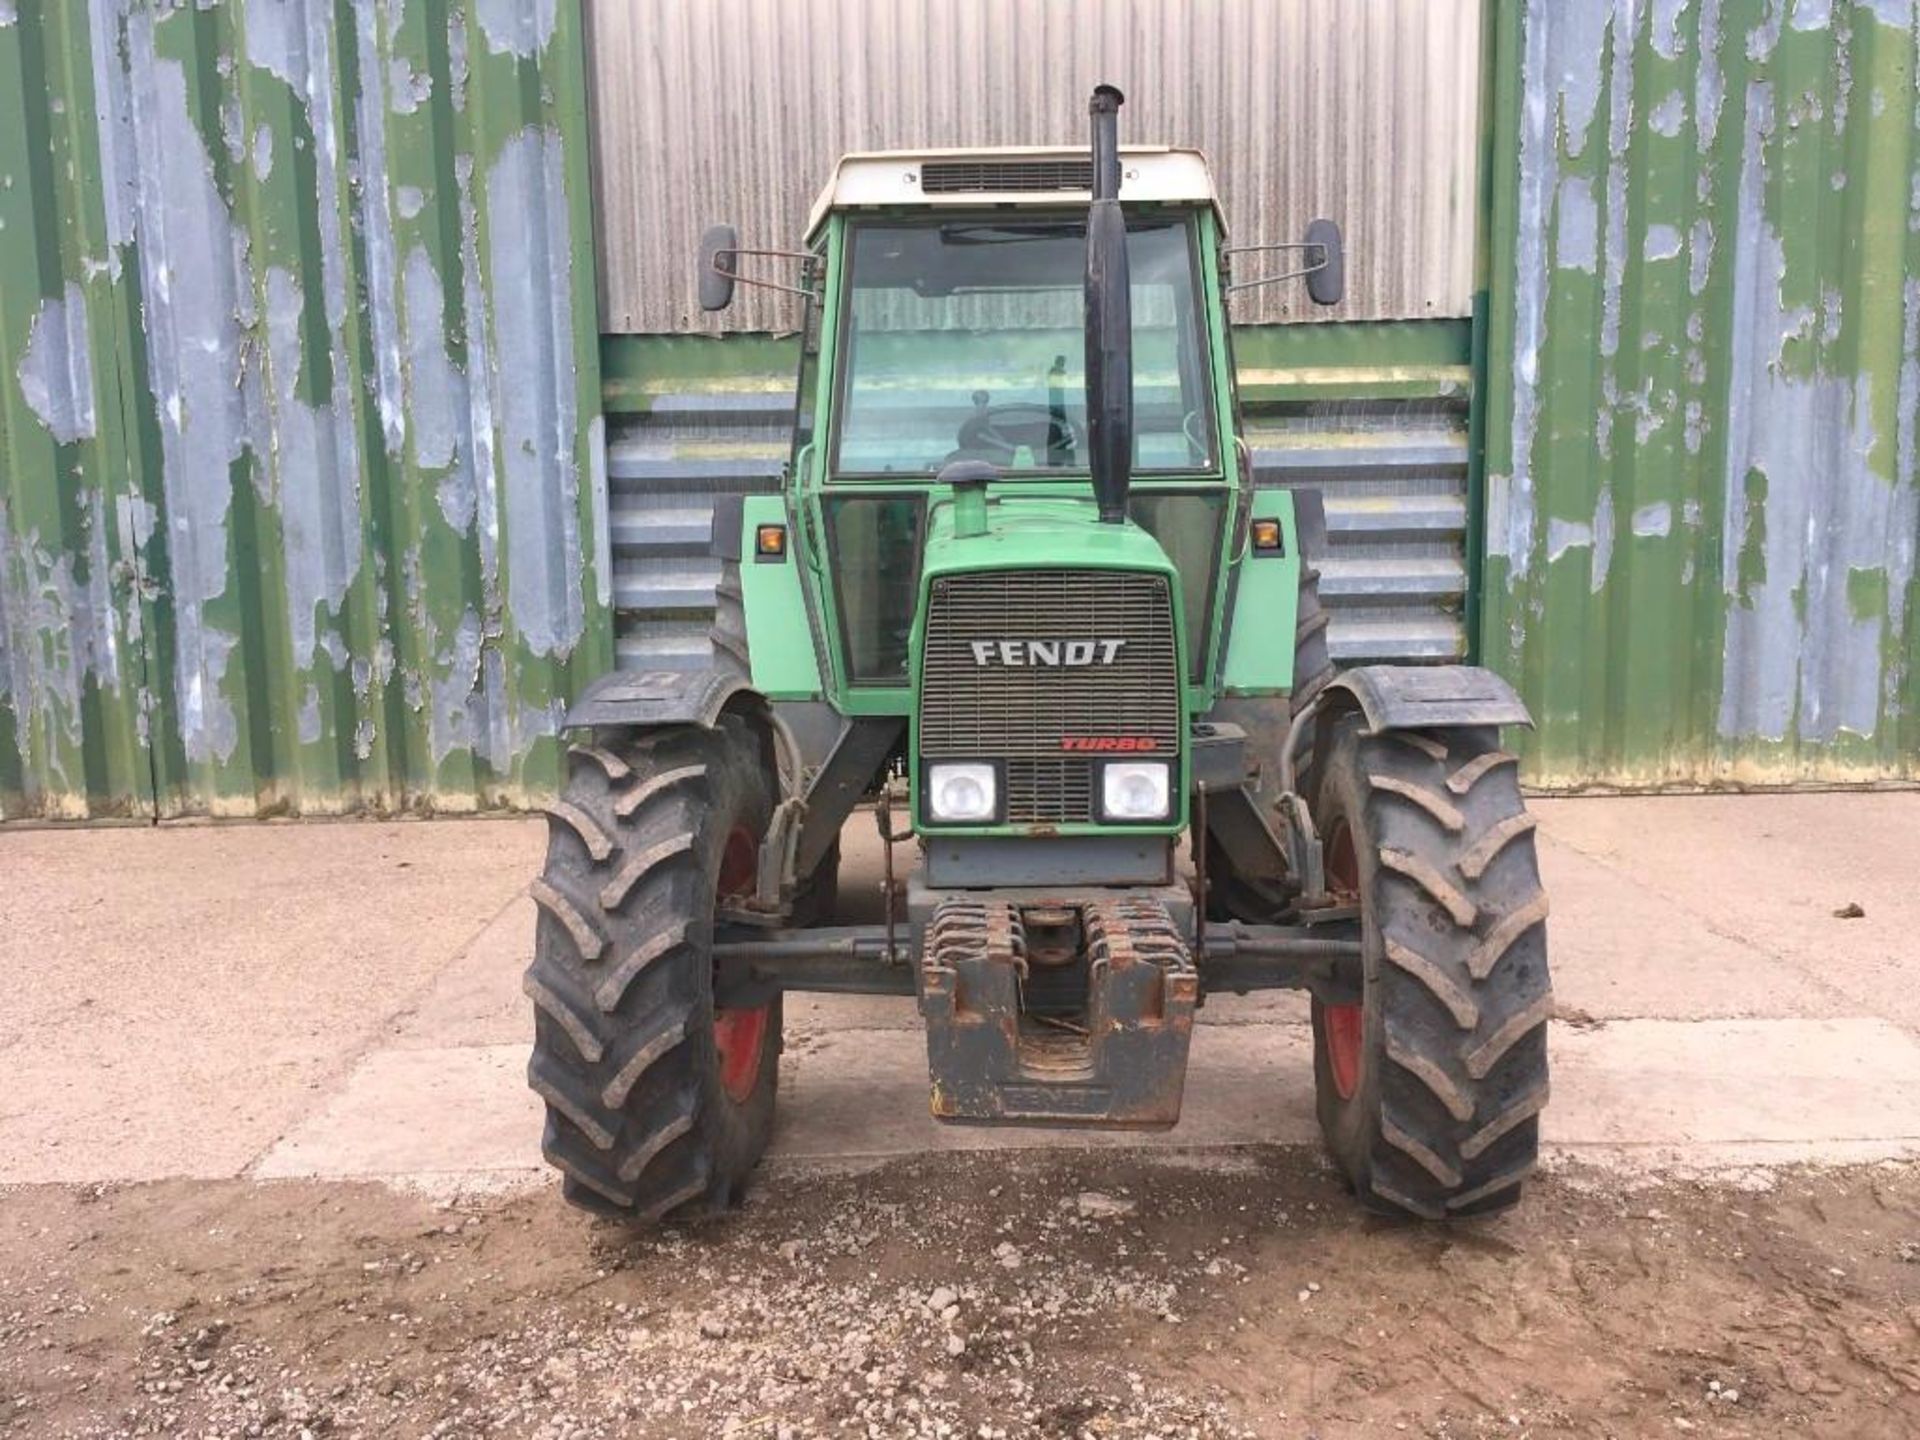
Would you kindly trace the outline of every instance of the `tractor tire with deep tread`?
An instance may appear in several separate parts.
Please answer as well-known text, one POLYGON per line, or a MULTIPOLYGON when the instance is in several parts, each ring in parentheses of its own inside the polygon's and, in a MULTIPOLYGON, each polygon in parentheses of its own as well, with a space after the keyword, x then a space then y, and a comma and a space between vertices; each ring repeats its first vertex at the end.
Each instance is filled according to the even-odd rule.
POLYGON ((748 679, 752 676, 748 634, 739 562, 725 559, 715 589, 715 614, 708 633, 713 668, 748 679))
POLYGON ((714 1007, 712 949, 716 901, 724 880, 735 890, 742 864, 750 865, 771 814, 773 787, 759 743, 741 719, 726 715, 715 729, 681 725, 643 734, 603 733, 570 751, 566 788, 551 810, 545 870, 530 890, 539 907, 534 957, 524 985, 535 1006, 535 1040, 528 1081, 547 1104, 543 1153, 563 1175, 566 1198, 598 1212, 657 1222, 719 1211, 733 1203, 771 1135, 780 1044, 779 999, 762 1012, 717 1012, 714 1007))
MULTIPOLYGON (((750 651, 739 562, 724 560, 715 590, 715 615, 708 634, 714 667, 726 673, 738 674, 742 679, 751 679, 750 651)), ((790 923, 797 928, 831 923, 838 906, 838 879, 841 851, 838 837, 810 876, 801 877, 794 896, 790 923)))
POLYGON ((1315 1002, 1313 1016, 1317 1109, 1328 1147, 1363 1203, 1375 1211, 1433 1219, 1489 1212, 1512 1204, 1537 1160, 1539 1115, 1548 1097, 1547 1022, 1553 1007, 1544 923, 1548 907, 1514 761, 1490 727, 1372 735, 1351 711, 1335 720, 1313 816, 1327 853, 1329 886, 1357 890, 1364 923, 1363 1004, 1338 1010, 1315 1002))
MULTIPOLYGON (((1319 562, 1325 555, 1328 543, 1322 496, 1311 492, 1296 492, 1296 527, 1301 563, 1296 609, 1294 683, 1288 699, 1289 720, 1300 714, 1319 697, 1336 675, 1327 637, 1331 615, 1322 605, 1318 592, 1319 562)), ((1305 728, 1294 755, 1296 775, 1304 794, 1313 795, 1309 774, 1314 745, 1312 726, 1305 728)))

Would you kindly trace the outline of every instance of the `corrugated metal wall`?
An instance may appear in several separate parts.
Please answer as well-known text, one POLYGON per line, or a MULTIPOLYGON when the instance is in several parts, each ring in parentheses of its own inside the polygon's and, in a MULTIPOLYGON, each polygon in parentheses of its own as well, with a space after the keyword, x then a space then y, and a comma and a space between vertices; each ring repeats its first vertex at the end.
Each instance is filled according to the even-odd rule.
POLYGON ((1239 386, 1259 486, 1316 488, 1325 502, 1329 548, 1320 565, 1320 594, 1330 613, 1328 643, 1336 664, 1459 661, 1468 650, 1464 617, 1469 588, 1467 532, 1471 328, 1462 321, 1331 327, 1264 327, 1235 333, 1239 386))
POLYGON ((593 550, 598 389, 582 43, 574 6, 257 0, 208 8, 97 0, 90 6, 0 6, 0 643, 0 816, 267 814, 509 805, 551 781, 556 723, 567 696, 610 661, 610 630, 593 550))
MULTIPOLYGON (((1339 662, 1457 659, 1465 652, 1469 327, 1465 321, 1346 327, 1262 327, 1238 332, 1236 349, 1258 484, 1318 487, 1326 499, 1331 552, 1322 568, 1322 590, 1332 613, 1329 642, 1339 662)), ((610 339, 607 350, 610 509, 619 663, 628 668, 704 666, 718 564, 708 553, 714 500, 719 494, 773 492, 789 447, 798 342, 750 336, 719 341, 690 336, 610 339)))
MULTIPOLYGON (((598 406, 583 43, 576 8, 485 0, 255 0, 208 8, 113 1, 39 7, 0 3, 0 818, 305 813, 516 804, 549 784, 562 701, 611 660, 617 594, 621 664, 682 662, 703 651, 711 494, 771 484, 789 421, 791 342, 614 337, 607 393, 618 418, 608 490, 596 483, 598 406)), ((1498 9, 1483 656, 1518 680, 1542 722, 1527 759, 1536 782, 1640 785, 1920 777, 1920 86, 1914 0, 1512 0, 1498 9)), ((668 0, 646 7, 595 6, 610 319, 682 329, 698 223, 725 214, 752 237, 788 241, 835 151, 849 145, 1081 139, 1084 89, 1111 74, 1130 86, 1132 135, 1209 145, 1244 241, 1289 237, 1311 212, 1341 216, 1356 259, 1352 316, 1467 314, 1471 286, 1476 5, 1133 1, 1073 7, 994 0, 899 8, 869 0, 668 0)), ((1262 483, 1319 483, 1330 495, 1335 650, 1345 659, 1458 655, 1469 562, 1465 324, 1246 330, 1240 352, 1262 483)), ((784 312, 743 310, 733 320, 778 329, 784 312)))
POLYGON ((139 699, 144 683, 141 619, 132 555, 134 521, 147 522, 119 420, 122 373, 104 207, 96 184, 100 154, 89 66, 62 62, 89 54, 87 18, 80 6, 32 7, 23 18, 10 6, 0 30, 0 819, 31 812, 65 816, 150 813, 151 772, 139 699))
POLYGON ((721 318, 695 309, 692 267, 701 228, 720 219, 737 224, 747 245, 799 244, 809 204, 843 151, 921 146, 1087 143, 1086 97, 1097 81, 1118 83, 1129 96, 1121 127, 1127 142, 1199 145, 1210 154, 1238 244, 1297 240, 1314 215, 1339 217, 1349 245, 1347 303, 1316 312, 1293 286, 1249 292, 1235 303, 1241 321, 1463 317, 1471 313, 1481 0, 945 0, 907 5, 885 0, 587 0, 593 65, 603 329, 611 332, 774 331, 788 324, 779 296, 747 289, 721 318))
POLYGON ((1557 785, 1838 780, 1920 775, 1920 488, 1920 96, 1913 0, 1665 0, 1608 4, 1529 0, 1502 14, 1496 135, 1484 654, 1518 679, 1541 725, 1527 755, 1533 780, 1557 785))

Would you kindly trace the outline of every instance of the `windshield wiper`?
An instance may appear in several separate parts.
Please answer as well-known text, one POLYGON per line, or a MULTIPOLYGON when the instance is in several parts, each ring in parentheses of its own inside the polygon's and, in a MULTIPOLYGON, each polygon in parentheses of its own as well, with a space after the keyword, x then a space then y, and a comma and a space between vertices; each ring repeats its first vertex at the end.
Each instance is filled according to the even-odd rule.
POLYGON ((941 243, 959 246, 1010 243, 1025 239, 1075 239, 1084 233, 1084 227, 1074 222, 1061 222, 1052 224, 1022 224, 1018 228, 984 224, 951 224, 941 226, 940 233, 941 243))

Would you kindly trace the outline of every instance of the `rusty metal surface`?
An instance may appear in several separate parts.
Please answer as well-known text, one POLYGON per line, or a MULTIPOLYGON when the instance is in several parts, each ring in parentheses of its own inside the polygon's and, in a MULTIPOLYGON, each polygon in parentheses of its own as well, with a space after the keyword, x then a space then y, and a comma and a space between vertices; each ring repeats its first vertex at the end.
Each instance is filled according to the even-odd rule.
POLYGON ((1200 976, 1165 906, 1153 898, 1137 897, 1028 908, 968 897, 943 900, 925 929, 920 1007, 926 1020, 934 1118, 958 1122, 1156 1129, 1172 1126, 1179 1117, 1200 976), (1076 1018, 1043 1016, 1031 1002, 1036 966, 1059 964, 1059 957, 1041 947, 1028 924, 1061 925, 1061 912, 1074 917, 1083 937, 1084 955, 1066 963, 1086 965, 1086 1004, 1076 1018))
POLYGON ((1298 240, 1314 215, 1334 216, 1346 229, 1348 302, 1319 313, 1296 287, 1271 287, 1235 297, 1239 321, 1463 317, 1471 313, 1481 0, 967 0, 902 5, 893 0, 589 0, 604 330, 612 332, 777 331, 790 324, 782 299, 745 288, 725 315, 706 317, 695 308, 693 263, 702 226, 728 220, 749 245, 788 246, 800 240, 808 207, 841 152, 931 145, 1086 144, 1086 97, 1095 82, 1116 82, 1129 96, 1121 127, 1129 143, 1195 145, 1209 152, 1238 244, 1298 240))
POLYGON ((0 743, 0 818, 467 810, 519 804, 552 783, 555 729, 568 695, 611 661, 605 575, 593 551, 600 454, 582 37, 576 8, 430 0, 412 5, 273 0, 196 7, 98 0, 89 5, 0 6, 0 743))

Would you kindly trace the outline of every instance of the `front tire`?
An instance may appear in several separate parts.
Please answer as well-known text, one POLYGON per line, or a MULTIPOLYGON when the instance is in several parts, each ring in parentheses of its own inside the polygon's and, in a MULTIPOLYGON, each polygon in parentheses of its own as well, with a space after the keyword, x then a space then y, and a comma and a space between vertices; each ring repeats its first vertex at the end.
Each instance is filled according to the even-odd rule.
POLYGON ((1553 1006, 1544 935, 1548 901, 1540 883, 1530 817, 1520 796, 1514 757, 1498 748, 1496 732, 1483 728, 1371 735, 1355 714, 1337 720, 1314 814, 1325 851, 1329 888, 1356 896, 1363 921, 1362 1004, 1312 1007, 1317 1110, 1328 1148, 1364 1205, 1380 1212, 1435 1219, 1495 1211, 1514 1203, 1537 1160, 1539 1115, 1548 1096, 1547 1021, 1553 1006))
POLYGON ((713 728, 674 727, 642 735, 603 735, 570 751, 568 784, 549 812, 549 849, 543 874, 530 888, 540 912, 525 988, 535 1005, 535 1041, 527 1078, 547 1107, 542 1153, 562 1174, 566 1198, 598 1212, 657 1222, 719 1211, 733 1203, 768 1142, 773 1116, 781 1024, 779 1000, 755 1010, 715 1010, 712 949, 716 909, 722 898, 749 890, 773 805, 773 786, 753 734, 733 716, 713 728))

